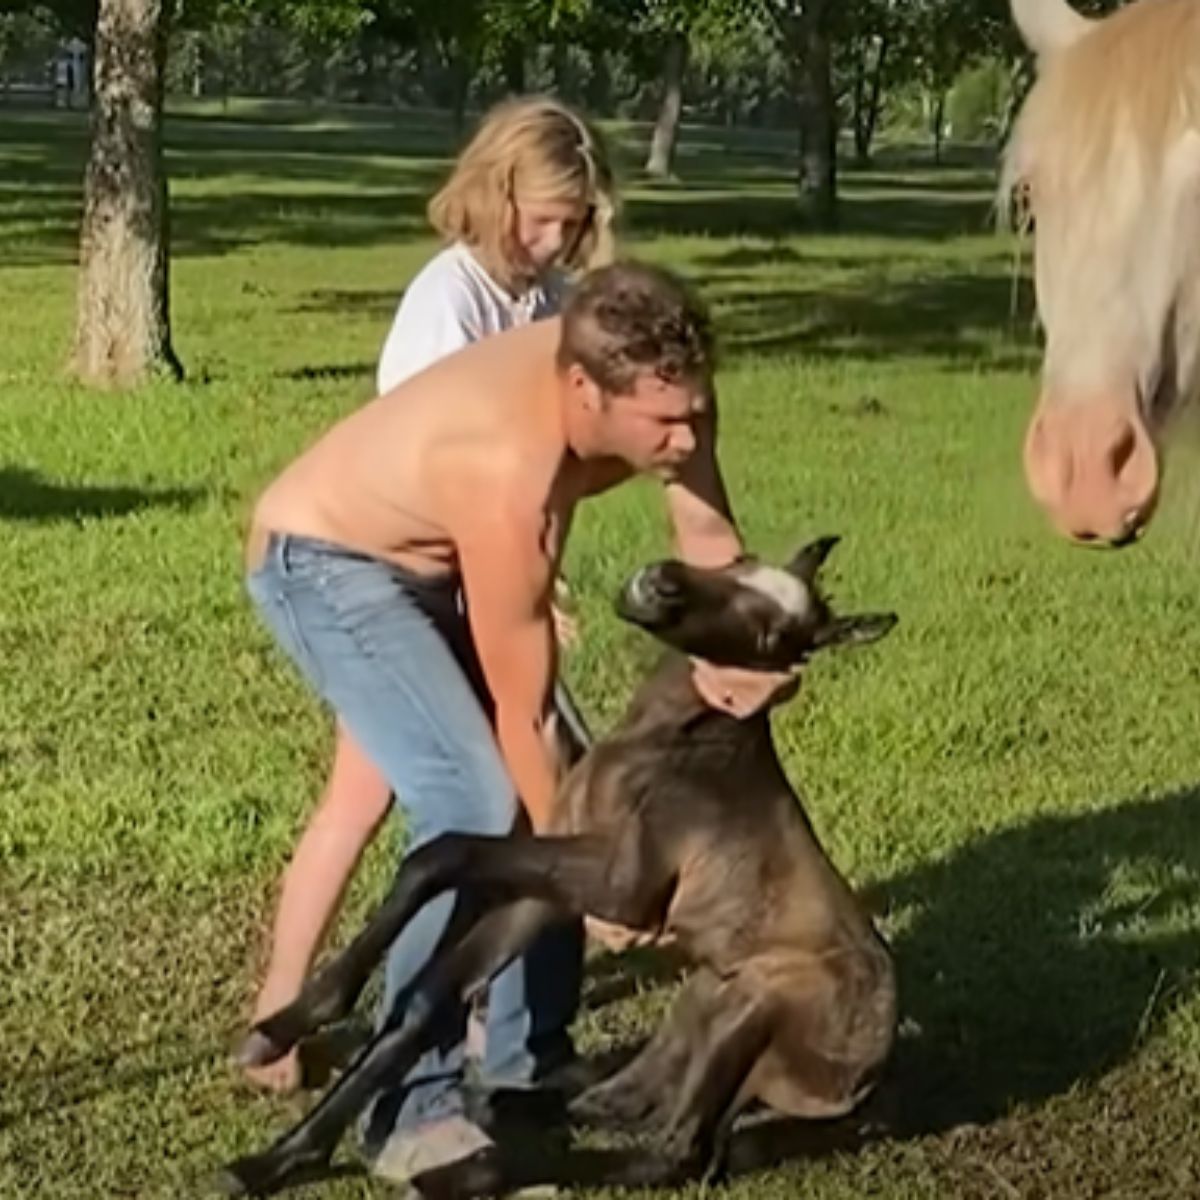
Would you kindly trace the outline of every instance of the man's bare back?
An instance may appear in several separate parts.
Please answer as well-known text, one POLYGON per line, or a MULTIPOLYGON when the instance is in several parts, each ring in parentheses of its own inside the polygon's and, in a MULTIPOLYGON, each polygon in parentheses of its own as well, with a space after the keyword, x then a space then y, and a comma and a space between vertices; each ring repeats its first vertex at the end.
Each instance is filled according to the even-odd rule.
MULTIPOLYGON (((252 575, 264 560, 271 535, 309 540, 308 554, 334 559, 347 552, 420 574, 458 577, 471 639, 494 710, 493 727, 503 763, 535 828, 545 828, 552 811, 558 764, 544 727, 556 667, 551 605, 554 580, 576 503, 640 472, 664 480, 667 506, 680 556, 697 566, 725 564, 742 551, 715 456, 715 414, 711 374, 711 343, 704 313, 675 281, 656 269, 627 264, 594 273, 575 291, 562 317, 494 336, 450 356, 343 420, 283 472, 258 503, 248 551, 252 575)), ((725 712, 752 711, 780 681, 736 680, 723 668, 711 668, 708 683, 699 672, 696 684, 725 712)), ((310 595, 326 621, 346 620, 319 574, 310 595)))
POLYGON ((541 546, 548 562, 556 562, 575 502, 583 495, 608 487, 631 474, 624 465, 583 462, 569 450, 555 361, 561 322, 555 318, 481 341, 443 360, 342 420, 300 457, 264 493, 255 510, 251 557, 268 530, 323 539, 426 575, 458 569, 458 543, 474 524, 502 510, 539 526, 541 546))

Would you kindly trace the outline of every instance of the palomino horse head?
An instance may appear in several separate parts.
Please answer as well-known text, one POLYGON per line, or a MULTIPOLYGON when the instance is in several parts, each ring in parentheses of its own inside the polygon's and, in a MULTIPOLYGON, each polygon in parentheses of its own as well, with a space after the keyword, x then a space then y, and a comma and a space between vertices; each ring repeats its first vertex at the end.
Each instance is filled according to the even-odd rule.
POLYGON ((1165 420, 1196 389, 1200 338, 1200 5, 1191 0, 1140 0, 1101 20, 1084 19, 1063 0, 1011 0, 1014 19, 1038 61, 1038 78, 1022 109, 1006 154, 1003 195, 1022 194, 1034 225, 1035 280, 1039 312, 1046 336, 1041 391, 1025 442, 1025 467, 1030 490, 1064 534, 1082 540, 1122 545, 1142 531, 1154 512, 1161 476, 1160 448, 1165 420))

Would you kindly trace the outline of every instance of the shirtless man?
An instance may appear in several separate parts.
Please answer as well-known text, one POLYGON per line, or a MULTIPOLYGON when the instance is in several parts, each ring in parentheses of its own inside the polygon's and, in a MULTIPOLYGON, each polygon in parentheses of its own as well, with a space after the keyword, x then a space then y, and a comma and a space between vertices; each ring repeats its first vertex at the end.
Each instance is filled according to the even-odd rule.
MULTIPOLYGON (((551 608, 554 582, 575 505, 641 472, 661 478, 680 556, 695 564, 719 566, 743 553, 716 462, 711 333, 704 310, 672 276, 653 268, 629 263, 601 269, 582 280, 562 316, 481 341, 441 361, 343 420, 282 473, 259 499, 248 544, 249 590, 276 638, 387 776, 414 846, 449 831, 500 835, 510 832, 522 809, 536 832, 548 825, 560 763, 547 727, 556 663, 551 608)), ((461 1085, 465 1011, 446 1012, 439 1043, 395 1090, 381 1093, 368 1116, 364 1141, 377 1175, 419 1185, 421 1173, 494 1153, 487 1135, 464 1116, 461 1085)), ((491 985, 487 1084, 528 1087, 572 1058, 568 1028, 578 1003, 583 939, 575 924, 552 931, 491 985)), ((453 896, 428 905, 390 950, 382 1014, 428 959, 451 914, 453 896)), ((712 705, 743 717, 769 701, 790 679, 696 664, 697 685, 712 705)))

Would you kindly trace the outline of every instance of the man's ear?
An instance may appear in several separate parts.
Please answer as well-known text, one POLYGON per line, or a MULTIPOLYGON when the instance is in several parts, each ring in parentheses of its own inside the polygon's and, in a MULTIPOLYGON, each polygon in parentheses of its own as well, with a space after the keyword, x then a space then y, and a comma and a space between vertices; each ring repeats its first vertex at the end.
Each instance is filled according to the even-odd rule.
POLYGON ((599 413, 603 407, 603 397, 601 389, 579 362, 573 362, 564 370, 569 393, 577 398, 584 410, 590 413, 599 413))

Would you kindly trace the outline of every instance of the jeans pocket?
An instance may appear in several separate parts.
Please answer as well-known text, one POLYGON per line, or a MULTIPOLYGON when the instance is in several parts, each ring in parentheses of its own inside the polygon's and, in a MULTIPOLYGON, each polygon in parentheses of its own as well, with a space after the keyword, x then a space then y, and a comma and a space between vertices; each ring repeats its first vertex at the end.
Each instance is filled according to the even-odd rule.
POLYGON ((312 585, 321 597, 333 619, 352 639, 365 656, 375 658, 415 623, 424 627, 428 620, 397 580, 395 573, 387 564, 360 557, 346 556, 328 560, 321 572, 312 578, 312 585))
POLYGON ((247 575, 246 587, 261 615, 280 646, 293 661, 308 682, 318 693, 322 693, 323 679, 318 658, 313 652, 297 607, 297 601, 310 584, 288 568, 286 540, 278 546, 273 541, 263 562, 247 575))

